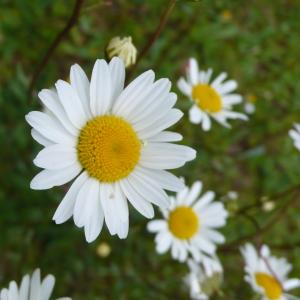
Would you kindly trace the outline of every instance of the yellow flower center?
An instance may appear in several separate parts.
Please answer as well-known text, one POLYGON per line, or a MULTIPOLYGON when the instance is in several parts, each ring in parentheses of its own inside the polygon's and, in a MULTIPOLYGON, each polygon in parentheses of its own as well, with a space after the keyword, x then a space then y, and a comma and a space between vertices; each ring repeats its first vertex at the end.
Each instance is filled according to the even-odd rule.
POLYGON ((199 226, 199 219, 197 215, 191 207, 183 206, 179 206, 170 213, 168 223, 169 229, 173 234, 175 236, 180 239, 188 239, 195 235, 198 230, 199 226))
POLYGON ((221 110, 222 106, 222 103, 220 95, 216 92, 216 90, 209 85, 207 84, 198 84, 193 87, 192 93, 192 97, 198 106, 203 110, 210 113, 215 113, 221 110))
POLYGON ((273 300, 279 300, 282 295, 282 288, 279 282, 272 276, 266 273, 263 273, 259 272, 255 274, 256 283, 261 287, 264 289, 265 294, 268 299, 273 300))
POLYGON ((102 182, 112 183, 128 176, 133 170, 139 161, 141 148, 141 143, 139 140, 137 135, 130 124, 120 117, 108 115, 104 115, 95 118, 88 122, 80 133, 77 148, 79 161, 84 169, 88 172, 90 176, 95 178, 102 182))

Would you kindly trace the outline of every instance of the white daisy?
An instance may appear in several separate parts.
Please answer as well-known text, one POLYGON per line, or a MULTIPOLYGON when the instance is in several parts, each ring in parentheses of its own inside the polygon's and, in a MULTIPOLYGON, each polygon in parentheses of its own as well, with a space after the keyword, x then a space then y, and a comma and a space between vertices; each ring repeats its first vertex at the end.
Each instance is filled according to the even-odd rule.
POLYGON ((128 208, 127 199, 145 217, 152 218, 154 214, 152 203, 162 207, 169 206, 169 199, 164 190, 178 191, 183 188, 182 182, 176 177, 163 169, 173 169, 182 166, 188 161, 195 158, 195 151, 188 147, 171 143, 183 139, 180 134, 164 130, 178 121, 184 113, 173 107, 176 101, 176 94, 170 92, 171 84, 168 79, 161 79, 154 82, 154 72, 150 70, 139 76, 124 89, 125 68, 121 59, 114 57, 108 65, 105 60, 97 60, 94 66, 90 82, 79 65, 72 66, 70 76, 71 84, 61 80, 56 83, 57 92, 42 90, 38 95, 44 105, 51 113, 31 112, 25 118, 32 127, 32 135, 35 140, 45 147, 34 160, 35 165, 44 169, 31 180, 31 189, 40 190, 62 185, 77 177, 57 209, 53 218, 58 225, 73 216, 75 224, 79 227, 84 227, 87 242, 95 240, 100 233, 104 219, 111 234, 124 238, 128 235, 128 208))
POLYGON ((268 247, 264 245, 258 253, 252 244, 246 244, 241 250, 243 256, 245 261, 245 270, 246 274, 245 279, 251 286, 253 290, 262 295, 263 299, 268 300, 288 300, 289 296, 285 292, 300 286, 300 279, 288 279, 288 273, 291 271, 292 267, 285 258, 279 258, 272 256, 268 247))
POLYGON ((185 278, 185 282, 189 288, 190 294, 191 299, 196 300, 207 300, 214 292, 218 290, 222 281, 222 277, 223 269, 219 260, 216 256, 214 257, 207 257, 205 260, 205 266, 201 265, 193 260, 189 259, 188 264, 190 272, 185 278))
MULTIPOLYGON (((41 277, 40 270, 36 269, 32 275, 25 275, 22 280, 20 287, 18 288, 16 281, 11 281, 8 288, 2 288, 0 295, 0 300, 46 300, 50 299, 55 283, 55 279, 53 275, 47 275, 41 282, 41 277)), ((71 298, 64 297, 63 298, 59 298, 56 300, 71 300, 71 298)))
POLYGON ((212 69, 208 69, 207 71, 201 71, 199 70, 197 61, 193 57, 189 61, 189 65, 187 71, 187 80, 181 77, 178 82, 178 87, 182 93, 189 97, 194 103, 189 112, 190 121, 195 124, 199 124, 202 123, 202 129, 206 131, 210 130, 211 124, 210 116, 225 127, 230 127, 226 119, 237 119, 248 120, 248 117, 244 114, 232 111, 232 106, 241 102, 242 98, 240 95, 232 93, 237 87, 237 82, 233 80, 223 81, 227 78, 227 73, 222 73, 215 79, 211 82, 212 69))
POLYGON ((299 151, 300 149, 300 125, 299 123, 295 123, 294 126, 295 129, 291 129, 289 132, 289 135, 292 139, 294 143, 294 145, 299 151))
POLYGON ((197 180, 189 190, 188 186, 177 194, 176 198, 170 196, 171 202, 170 208, 165 209, 161 209, 165 220, 154 220, 149 222, 148 229, 151 232, 157 233, 155 240, 156 244, 156 249, 158 253, 164 253, 171 249, 172 257, 182 262, 186 260, 190 254, 197 261, 204 261, 205 254, 212 255, 216 252, 216 244, 222 244, 225 240, 224 236, 214 229, 225 226, 227 216, 227 212, 221 202, 212 202, 215 195, 212 191, 209 191, 199 198, 203 184, 197 180))

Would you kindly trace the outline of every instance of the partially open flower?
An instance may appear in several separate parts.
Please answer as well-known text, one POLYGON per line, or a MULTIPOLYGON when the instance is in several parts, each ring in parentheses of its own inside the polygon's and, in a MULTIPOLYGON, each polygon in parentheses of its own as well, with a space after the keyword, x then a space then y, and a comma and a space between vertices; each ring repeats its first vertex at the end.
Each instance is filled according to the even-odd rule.
POLYGON ((110 40, 106 50, 109 58, 112 59, 112 57, 116 56, 120 58, 124 61, 125 66, 128 67, 136 63, 137 50, 133 43, 132 42, 132 38, 130 37, 126 37, 122 38, 118 37, 115 37, 110 40))

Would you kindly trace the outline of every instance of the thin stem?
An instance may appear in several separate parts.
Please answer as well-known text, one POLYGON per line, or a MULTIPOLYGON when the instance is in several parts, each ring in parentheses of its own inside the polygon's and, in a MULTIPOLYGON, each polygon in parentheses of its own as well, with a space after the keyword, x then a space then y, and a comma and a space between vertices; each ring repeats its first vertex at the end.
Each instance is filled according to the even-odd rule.
POLYGON ((128 82, 139 63, 149 51, 153 45, 160 35, 162 31, 165 26, 168 19, 176 3, 176 0, 171 0, 167 6, 166 10, 163 13, 160 19, 158 26, 154 32, 153 32, 148 41, 145 45, 140 52, 140 53, 137 58, 136 64, 132 67, 127 76, 127 82, 128 82))
POLYGON ((31 79, 28 89, 28 98, 30 99, 32 92, 37 81, 39 77, 43 70, 46 66, 49 61, 55 50, 63 40, 68 34, 72 28, 77 22, 84 2, 84 0, 76 0, 72 13, 68 21, 65 26, 57 35, 49 47, 42 59, 38 65, 31 79))

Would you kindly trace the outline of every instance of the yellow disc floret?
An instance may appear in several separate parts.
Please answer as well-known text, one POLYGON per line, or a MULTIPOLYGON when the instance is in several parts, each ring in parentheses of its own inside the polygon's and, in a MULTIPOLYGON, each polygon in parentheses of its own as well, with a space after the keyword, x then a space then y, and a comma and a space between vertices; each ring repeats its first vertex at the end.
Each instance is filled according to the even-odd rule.
POLYGON ((168 223, 169 229, 174 235, 175 236, 180 239, 188 239, 194 236, 198 230, 200 224, 199 223, 199 219, 197 215, 191 207, 185 206, 180 206, 176 208, 170 213, 168 223))
POLYGON ((216 92, 216 90, 209 85, 207 84, 198 84, 193 87, 192 92, 192 97, 198 106, 204 111, 211 113, 215 113, 221 110, 222 108, 222 103, 220 95, 216 92))
POLYGON ((255 274, 255 278, 257 285, 264 289, 265 294, 268 299, 271 300, 277 300, 281 298, 283 291, 281 286, 279 282, 272 276, 266 273, 258 272, 255 274))
POLYGON ((87 123, 80 133, 77 146, 78 156, 80 162, 83 168, 87 171, 90 176, 95 178, 102 182, 112 183, 128 176, 133 170, 139 161, 141 148, 141 143, 136 133, 128 122, 119 117, 110 115, 104 115, 95 118, 87 123))

